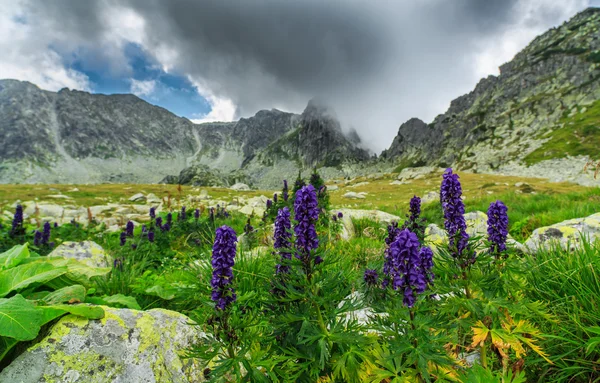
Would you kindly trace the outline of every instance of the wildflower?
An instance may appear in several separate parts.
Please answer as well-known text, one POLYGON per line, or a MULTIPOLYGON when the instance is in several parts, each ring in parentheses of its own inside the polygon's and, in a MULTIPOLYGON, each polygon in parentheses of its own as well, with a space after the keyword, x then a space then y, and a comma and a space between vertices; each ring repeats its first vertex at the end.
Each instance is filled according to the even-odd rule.
POLYGON ((172 214, 173 213, 169 212, 166 217, 166 222, 169 226, 169 228, 172 224, 172 214))
POLYGON ((410 213, 409 220, 413 222, 414 222, 419 218, 421 211, 421 199, 417 196, 416 195, 411 198, 409 205, 411 205, 409 209, 410 213))
POLYGON ((148 234, 148 238, 149 242, 153 243, 155 239, 155 233, 153 231, 149 231, 148 234))
POLYGON ((370 287, 375 287, 378 283, 378 274, 376 270, 372 269, 366 269, 364 275, 363 279, 366 285, 370 287))
POLYGON ((137 243, 136 245, 135 243, 131 245, 131 248, 134 250, 138 249, 137 248, 137 243))
POLYGON ((215 215, 215 209, 211 207, 210 210, 209 217, 211 221, 214 221, 215 215))
POLYGON ((268 199, 266 203, 266 206, 267 210, 271 209, 273 202, 272 200, 268 199))
POLYGON ((244 227, 244 231, 246 235, 250 235, 254 230, 253 226, 251 224, 250 218, 248 218, 246 225, 244 227))
POLYGON ((156 226, 161 229, 162 229, 162 217, 157 217, 155 223, 156 221, 156 226))
POLYGON ((185 221, 187 217, 186 211, 186 207, 184 205, 181 209, 181 212, 179 216, 178 215, 178 220, 183 221, 185 221))
POLYGON ((127 233, 123 231, 122 233, 121 231, 120 238, 120 246, 124 246, 126 242, 127 237, 127 233))
POLYGON ((277 204, 278 200, 278 196, 277 193, 274 193, 273 198, 274 203, 277 204))
POLYGON ((49 222, 45 222, 43 227, 42 240, 42 244, 47 245, 49 244, 49 242, 51 234, 51 226, 49 222))
POLYGON ((314 262, 315 265, 317 265, 323 262, 323 260, 321 256, 316 256, 314 262))
POLYGON ((332 219, 335 223, 337 220, 337 215, 334 214, 332 217, 332 219))
POLYGON ((170 231, 171 227, 171 225, 169 223, 165 223, 161 228, 162 231, 165 232, 166 232, 170 231))
POLYGON ((282 192, 282 196, 284 201, 287 202, 289 197, 289 192, 287 180, 285 180, 283 181, 284 185, 282 192))
POLYGON ((425 235, 425 227, 421 218, 420 220, 421 208, 421 199, 415 195, 410 199, 409 215, 407 215, 407 219, 401 228, 408 229, 417 235, 420 241, 423 242, 425 235))
POLYGON ((431 285, 434 279, 434 275, 432 271, 433 265, 433 253, 431 249, 426 246, 422 246, 419 251, 419 256, 421 260, 420 267, 424 275, 427 285, 431 285))
POLYGON ((200 211, 199 209, 195 209, 194 216, 195 220, 198 220, 200 216, 200 211))
POLYGON ((344 218, 343 217, 343 213, 342 212, 338 212, 337 217, 340 219, 344 218))
POLYGON ((123 269, 123 264, 121 259, 120 258, 116 258, 113 263, 113 268, 122 271, 123 269))
POLYGON ((445 225, 446 231, 448 232, 450 248, 454 250, 453 256, 457 257, 461 257, 468 246, 468 241, 469 237, 466 231, 466 223, 464 217, 465 210, 463 201, 461 200, 462 190, 458 175, 452 173, 452 169, 447 169, 443 176, 440 192, 440 198, 444 213, 445 225))
POLYGON ((145 233, 147 230, 147 228, 145 224, 143 224, 141 230, 142 233, 145 233))
POLYGON ((42 238, 42 234, 40 231, 36 230, 34 234, 34 245, 39 247, 41 244, 42 238))
MULTIPOLYGON (((291 231, 290 212, 288 208, 284 207, 283 209, 279 209, 274 224, 274 248, 280 256, 282 260, 292 258, 289 250, 291 245, 291 231)), ((279 263, 276 267, 277 273, 287 272, 287 266, 283 266, 279 263)))
POLYGON ((385 239, 385 242, 387 246, 384 254, 384 258, 383 273, 384 275, 382 283, 382 287, 385 288, 388 286, 391 278, 391 269, 392 271, 391 259, 389 255, 389 249, 390 245, 394 242, 397 236, 401 231, 398 227, 398 222, 393 222, 387 227, 388 235, 385 239))
POLYGON ((315 228, 315 223, 318 219, 319 211, 316 193, 312 184, 304 187, 297 191, 294 204, 295 218, 296 223, 294 228, 294 232, 296 237, 296 243, 297 257, 302 259, 309 257, 310 251, 316 249, 319 243, 315 228))
POLYGON ((212 261, 213 272, 211 281, 212 293, 211 298, 216 304, 216 308, 223 311, 227 306, 236 300, 236 295, 234 289, 230 286, 233 281, 233 275, 232 268, 235 262, 234 259, 236 252, 236 246, 237 238, 234 230, 227 226, 222 226, 216 230, 215 242, 213 246, 212 261))
POLYGON ((19 235, 23 234, 23 209, 22 205, 18 204, 15 211, 13 218, 11 231, 10 232, 11 236, 14 235, 19 235))
POLYGON ((150 217, 152 220, 156 218, 156 211, 155 207, 151 207, 149 213, 150 217))
POLYGON ((54 224, 54 228, 58 228, 58 224, 56 221, 54 224))
POLYGON ((129 237, 133 237, 134 227, 134 225, 132 221, 128 221, 126 225, 126 227, 125 231, 127 236, 129 237))
POLYGON ((419 252, 419 242, 417 236, 408 229, 404 229, 398 233, 395 240, 391 245, 389 249, 389 254, 391 270, 390 271, 393 289, 399 291, 404 295, 403 304, 408 307, 412 307, 416 299, 415 293, 420 293, 426 290, 427 284, 426 278, 421 266, 421 258, 419 252))
POLYGON ((506 250, 506 243, 508 232, 508 221, 507 208, 501 201, 497 201, 491 203, 488 209, 488 222, 487 220, 488 228, 487 230, 488 234, 488 240, 491 244, 490 251, 494 254, 500 253, 506 250))

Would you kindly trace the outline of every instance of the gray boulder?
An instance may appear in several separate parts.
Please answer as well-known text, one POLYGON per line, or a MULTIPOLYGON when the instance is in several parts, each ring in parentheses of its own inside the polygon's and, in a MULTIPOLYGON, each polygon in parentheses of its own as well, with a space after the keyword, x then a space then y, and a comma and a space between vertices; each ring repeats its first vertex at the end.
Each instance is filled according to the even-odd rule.
POLYGON ((73 258, 91 267, 108 267, 108 261, 109 257, 102 247, 93 241, 85 241, 81 242, 64 242, 51 252, 48 256, 53 257, 73 258))

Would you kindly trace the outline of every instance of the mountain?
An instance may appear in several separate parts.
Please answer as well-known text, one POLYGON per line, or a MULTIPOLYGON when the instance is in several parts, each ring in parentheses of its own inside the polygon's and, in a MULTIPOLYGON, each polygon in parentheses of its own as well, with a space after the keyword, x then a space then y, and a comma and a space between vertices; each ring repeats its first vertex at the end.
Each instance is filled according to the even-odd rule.
MULTIPOLYGON (((359 148, 356 137, 347 140, 336 120, 330 116, 316 114, 316 106, 313 102, 302 115, 283 112, 275 109, 258 111, 255 116, 234 122, 195 124, 164 109, 150 104, 133 95, 104 95, 63 89, 58 92, 45 91, 30 83, 13 80, 0 80, 0 183, 75 183, 120 182, 149 183, 167 181, 226 186, 240 180, 253 184, 265 186, 264 169, 255 169, 267 163, 274 165, 284 162, 278 169, 290 168, 286 156, 279 156, 278 147, 300 161, 293 163, 294 171, 315 166, 340 167, 343 163, 360 161, 368 157, 365 150, 359 148), (318 138, 326 141, 317 146, 318 138), (183 177, 173 176, 182 172, 183 177)), ((274 174, 271 182, 275 185, 274 174)))
POLYGON ((580 13, 559 27, 552 29, 535 39, 511 61, 501 66, 499 76, 490 76, 480 81, 473 91, 452 101, 449 109, 429 124, 414 118, 401 125, 391 145, 380 157, 401 167, 425 165, 449 166, 483 172, 505 172, 521 174, 548 168, 545 164, 557 165, 556 159, 572 156, 599 156, 600 141, 600 9, 590 8, 580 13))

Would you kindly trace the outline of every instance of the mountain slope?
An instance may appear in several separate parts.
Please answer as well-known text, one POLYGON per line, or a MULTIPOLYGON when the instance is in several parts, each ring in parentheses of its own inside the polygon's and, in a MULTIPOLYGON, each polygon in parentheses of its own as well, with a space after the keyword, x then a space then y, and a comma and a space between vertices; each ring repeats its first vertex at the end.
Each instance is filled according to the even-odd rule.
MULTIPOLYGON (((597 155, 592 146, 566 145, 565 132, 579 113, 589 111, 600 98, 600 9, 590 8, 574 17, 560 27, 552 29, 534 40, 510 62, 500 67, 500 76, 490 76, 480 81, 473 91, 452 101, 447 112, 436 117, 432 123, 428 124, 414 118, 400 126, 398 133, 391 146, 381 154, 382 159, 396 163, 401 167, 422 164, 448 166, 485 172, 516 169, 548 159, 573 155, 597 155), (547 153, 549 144, 553 143, 553 153, 547 153), (552 137, 562 137, 560 144, 552 137)), ((587 132, 587 140, 599 140, 600 132, 590 128, 587 132)), ((580 137, 572 140, 586 141, 580 137)))

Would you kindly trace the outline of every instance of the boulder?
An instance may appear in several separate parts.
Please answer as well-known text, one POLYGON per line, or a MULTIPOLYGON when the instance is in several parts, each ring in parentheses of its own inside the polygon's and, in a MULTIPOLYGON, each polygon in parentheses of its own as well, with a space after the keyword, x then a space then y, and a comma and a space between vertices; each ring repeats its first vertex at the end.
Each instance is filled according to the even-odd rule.
POLYGON ((388 225, 392 222, 400 222, 400 217, 382 211, 376 210, 345 209, 338 210, 343 214, 343 218, 340 219, 343 225, 342 238, 349 239, 354 236, 355 231, 352 223, 352 219, 366 219, 381 223, 388 224, 388 225), (347 238, 343 237, 347 236, 347 238))
POLYGON ((366 197, 362 194, 354 192, 348 192, 343 195, 344 198, 355 199, 365 199, 366 197))
POLYGON ((435 191, 430 191, 426 193, 421 198, 422 205, 423 204, 425 204, 433 202, 439 200, 440 196, 439 192, 435 191))
POLYGON ((149 204, 160 204, 162 201, 159 197, 152 193, 149 193, 146 197, 146 203, 149 204))
POLYGON ((108 267, 109 263, 108 261, 109 257, 102 247, 93 241, 84 241, 82 242, 64 242, 51 252, 48 256, 53 257, 74 258, 91 267, 108 267))
POLYGON ((600 240, 600 212, 585 218, 579 218, 568 220, 549 226, 536 229, 525 243, 525 247, 528 252, 534 253, 541 248, 550 248, 553 246, 559 246, 564 249, 573 250, 581 246, 583 238, 586 238, 592 242, 600 240))
POLYGON ((334 191, 339 190, 339 186, 335 185, 326 185, 328 191, 334 191))
POLYGON ((252 215, 254 211, 254 209, 252 206, 248 205, 246 205, 239 209, 238 212, 248 216, 252 215))
POLYGON ((247 184, 241 183, 236 183, 230 187, 231 190, 240 191, 249 191, 251 190, 249 186, 247 184))
POLYGON ((0 382, 38 383, 47 382, 79 382, 84 383, 125 382, 172 382, 183 383, 204 381, 202 374, 203 370, 197 360, 181 357, 185 349, 195 344, 202 334, 190 323, 190 319, 179 313, 162 309, 155 309, 144 311, 104 307, 105 317, 100 320, 91 320, 71 315, 65 316, 50 328, 46 336, 18 357, 0 373, 0 382))
POLYGON ((37 207, 37 213, 41 217, 46 217, 59 218, 63 216, 64 211, 64 207, 54 204, 29 204, 24 210, 24 214, 27 216, 32 217, 36 215, 36 205, 37 207))
POLYGON ((146 201, 146 197, 142 193, 138 193, 129 198, 129 201, 134 202, 139 202, 146 201))

